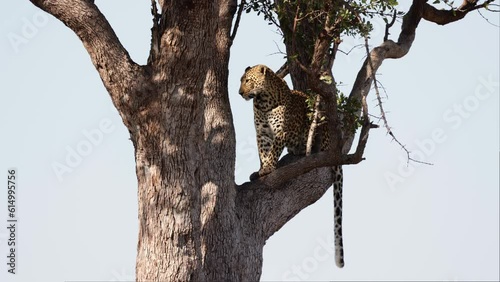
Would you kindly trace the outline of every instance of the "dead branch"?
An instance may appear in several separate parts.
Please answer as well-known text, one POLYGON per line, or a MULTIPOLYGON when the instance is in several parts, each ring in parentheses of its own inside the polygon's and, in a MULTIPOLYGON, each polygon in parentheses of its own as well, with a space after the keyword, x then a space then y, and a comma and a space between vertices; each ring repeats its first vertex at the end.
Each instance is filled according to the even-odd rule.
MULTIPOLYGON (((378 86, 378 81, 377 81, 375 72, 371 72, 375 93, 376 97, 378 104, 377 104, 380 110, 380 117, 383 122, 388 134, 392 137, 392 140, 399 144, 402 149, 406 151, 407 157, 407 162, 411 161, 424 164, 431 164, 425 162, 416 160, 411 157, 410 152, 396 137, 392 131, 390 127, 386 117, 386 113, 383 107, 383 104, 378 86)), ((368 64, 372 70, 373 69, 373 65, 370 58, 368 41, 368 37, 365 36, 365 47, 367 55, 368 64)), ((365 112, 365 107, 363 107, 363 115, 366 119, 369 116, 365 112)), ((362 96, 365 103, 366 103, 366 96, 362 96)))
POLYGON ((311 124, 309 129, 306 147, 306 156, 312 155, 311 154, 314 141, 315 138, 318 125, 319 114, 321 102, 321 96, 316 94, 314 106, 314 110, 311 124))

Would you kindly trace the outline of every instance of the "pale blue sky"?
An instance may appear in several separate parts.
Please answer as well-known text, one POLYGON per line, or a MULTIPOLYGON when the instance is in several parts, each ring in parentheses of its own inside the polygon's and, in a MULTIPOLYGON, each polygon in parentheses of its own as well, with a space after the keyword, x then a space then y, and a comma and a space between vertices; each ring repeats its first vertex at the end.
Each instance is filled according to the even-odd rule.
MULTIPOLYGON (((431 280, 450 281, 499 279, 499 29, 489 24, 477 13, 471 13, 465 20, 443 27, 422 21, 417 31, 417 37, 409 55, 399 60, 386 60, 378 72, 389 98, 384 103, 394 133, 415 155, 434 166, 406 164, 406 154, 380 129, 372 131, 363 164, 344 168, 344 238, 346 266, 343 270, 335 267, 333 254, 329 253, 333 234, 332 197, 330 191, 316 203, 299 214, 266 243, 262 281, 291 280, 431 280)), ((25 1, 3 1, 0 5, 0 104, 4 107, 0 114, 0 175, 6 178, 7 168, 17 167, 19 179, 18 275, 7 274, 5 263, 0 264, 0 281, 54 281, 77 280, 126 281, 134 278, 137 226, 136 180, 132 146, 128 134, 80 41, 67 27, 25 1), (72 169, 58 176, 52 167, 62 164, 72 169), (72 150, 83 152, 81 159, 67 157, 72 150)), ((276 70, 283 62, 283 55, 275 53, 284 49, 274 28, 253 15, 245 14, 231 54, 229 88, 237 139, 237 183, 243 183, 259 165, 255 142, 252 105, 238 96, 239 79, 246 65, 265 64, 276 70)), ((145 63, 148 54, 151 18, 148 3, 138 1, 96 0, 135 62, 145 63)), ((343 82, 342 90, 348 93, 363 59, 363 49, 356 49, 348 56, 339 54, 334 70, 337 81, 343 82)), ((0 226, 6 225, 6 186, 0 194, 0 226)), ((0 230, 0 257, 7 256, 6 230, 3 226, 0 230)), ((375 45, 382 41, 381 25, 375 24, 376 30, 370 44, 375 45)), ((347 50, 361 41, 347 38, 340 49, 347 50)), ((499 24, 499 14, 484 13, 494 24, 499 24)), ((379 115, 371 92, 370 109, 373 114, 379 115)), ((396 37, 399 29, 395 26, 391 36, 396 37)))

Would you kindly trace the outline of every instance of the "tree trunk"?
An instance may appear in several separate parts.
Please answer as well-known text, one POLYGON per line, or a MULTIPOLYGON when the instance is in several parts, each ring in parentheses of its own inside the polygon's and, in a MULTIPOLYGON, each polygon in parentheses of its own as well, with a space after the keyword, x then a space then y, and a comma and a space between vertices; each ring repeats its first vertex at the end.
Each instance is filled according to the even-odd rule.
MULTIPOLYGON (((235 138, 227 87, 231 21, 235 8, 235 3, 231 1, 159 1, 163 12, 158 31, 158 52, 150 63, 153 92, 156 97, 139 113, 140 127, 131 133, 134 142, 137 168, 140 227, 136 269, 138 281, 185 281, 256 280, 260 271, 250 273, 246 270, 248 259, 244 259, 240 248, 242 228, 236 217, 235 204, 236 191, 234 181, 235 157, 235 138)), ((254 244, 248 252, 261 257, 261 248, 254 244)), ((255 267, 248 267, 253 270, 261 268, 261 259, 255 261, 255 267)))

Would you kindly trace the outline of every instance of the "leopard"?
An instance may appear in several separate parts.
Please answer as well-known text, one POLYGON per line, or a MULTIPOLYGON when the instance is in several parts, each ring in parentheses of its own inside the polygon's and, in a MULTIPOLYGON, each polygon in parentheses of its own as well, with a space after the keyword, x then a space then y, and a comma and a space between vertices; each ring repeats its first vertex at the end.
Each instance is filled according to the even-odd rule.
MULTIPOLYGON (((251 174, 250 180, 254 181, 270 173, 276 169, 279 158, 285 147, 292 155, 305 155, 306 146, 310 123, 308 116, 308 108, 306 100, 309 96, 303 92, 290 89, 284 79, 280 77, 271 69, 265 65, 260 64, 252 67, 247 67, 240 80, 239 94, 247 101, 253 100, 254 122, 257 138, 257 144, 260 163, 260 170, 251 174)), ((335 251, 335 264, 341 269, 344 265, 344 255, 342 231, 342 209, 343 177, 342 166, 332 167, 333 171, 334 217, 335 251)), ((322 143, 322 150, 326 149, 322 143)))

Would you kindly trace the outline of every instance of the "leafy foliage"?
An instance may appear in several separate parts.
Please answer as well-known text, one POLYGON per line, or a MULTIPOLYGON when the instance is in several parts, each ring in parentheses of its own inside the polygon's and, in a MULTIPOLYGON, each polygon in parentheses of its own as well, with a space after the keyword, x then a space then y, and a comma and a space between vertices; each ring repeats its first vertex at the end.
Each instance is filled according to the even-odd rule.
POLYGON ((304 22, 310 24, 316 22, 316 28, 322 28, 327 17, 331 19, 335 26, 335 34, 353 36, 355 35, 368 36, 373 27, 371 20, 376 16, 380 16, 387 22, 387 17, 393 14, 395 7, 398 3, 397 0, 368 0, 346 1, 339 1, 315 0, 311 1, 289 0, 280 0, 276 1, 266 0, 251 0, 246 3, 244 8, 247 13, 254 11, 259 15, 263 15, 265 20, 270 24, 274 24, 282 30, 288 25, 293 24, 294 19, 300 19, 297 23, 304 22), (295 17, 290 18, 291 15, 295 17))
MULTIPOLYGON (((357 129, 361 127, 362 123, 362 118, 357 114, 361 107, 360 101, 352 100, 348 99, 348 96, 347 96, 339 90, 337 90, 337 109, 340 115, 344 116, 344 120, 349 121, 348 123, 344 124, 343 128, 346 132, 350 133, 354 133, 357 129)), ((315 107, 315 103, 318 94, 308 91, 308 97, 306 100, 308 111, 307 115, 309 122, 312 122, 314 115, 315 107)), ((322 122, 326 120, 326 117, 320 113, 318 122, 322 122)))
POLYGON ((337 96, 337 107, 339 113, 344 117, 343 120, 348 122, 343 122, 343 129, 345 133, 351 134, 355 133, 357 129, 361 127, 363 122, 363 118, 357 114, 361 108, 361 104, 358 100, 354 100, 350 99, 341 92, 337 96))
POLYGON ((265 20, 269 22, 269 24, 271 24, 276 23, 273 11, 275 10, 275 6, 274 1, 266 0, 252 0, 254 1, 246 2, 244 8, 244 9, 246 13, 251 13, 249 12, 253 11, 257 13, 257 15, 263 14, 265 20))

